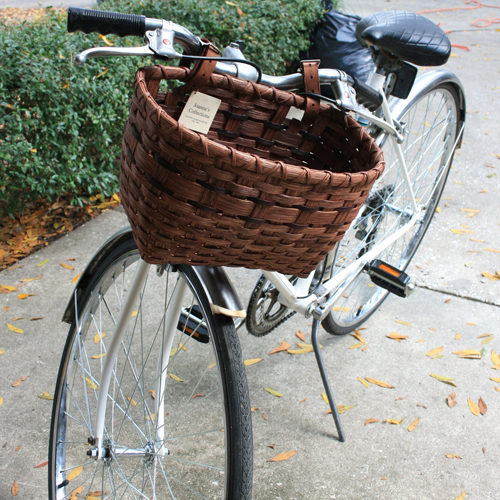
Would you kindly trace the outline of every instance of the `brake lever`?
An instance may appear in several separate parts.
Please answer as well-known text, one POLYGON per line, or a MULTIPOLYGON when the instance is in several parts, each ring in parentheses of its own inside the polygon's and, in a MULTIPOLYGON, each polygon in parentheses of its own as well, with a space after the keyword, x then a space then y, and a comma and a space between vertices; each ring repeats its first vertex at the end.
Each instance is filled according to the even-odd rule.
POLYGON ((155 52, 147 45, 142 47, 98 47, 87 49, 76 55, 75 62, 77 65, 81 65, 85 64, 87 58, 107 57, 114 56, 154 56, 155 52))

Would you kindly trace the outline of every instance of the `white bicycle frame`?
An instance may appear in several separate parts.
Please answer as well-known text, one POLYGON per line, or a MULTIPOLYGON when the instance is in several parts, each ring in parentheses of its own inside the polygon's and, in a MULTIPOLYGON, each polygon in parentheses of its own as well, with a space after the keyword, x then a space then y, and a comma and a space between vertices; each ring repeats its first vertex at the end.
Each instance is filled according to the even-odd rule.
MULTIPOLYGON (((279 293, 278 300, 283 305, 308 317, 313 316, 317 320, 321 321, 329 314, 334 304, 353 280, 361 273, 367 264, 373 260, 405 233, 409 231, 419 222, 426 207, 418 204, 413 191, 397 129, 400 125, 393 119, 390 107, 384 93, 382 91, 383 100, 382 108, 387 126, 383 127, 393 143, 412 213, 411 218, 395 232, 374 246, 362 256, 324 282, 317 292, 308 294, 314 275, 314 271, 306 278, 300 278, 293 285, 285 275, 276 272, 262 271, 279 293)), ((95 430, 98 459, 102 458, 104 451, 103 438, 107 395, 117 353, 125 332, 128 319, 146 281, 150 266, 141 259, 129 289, 128 297, 120 313, 104 364, 101 382, 99 389, 95 430)), ((168 365, 169 357, 181 310, 181 301, 186 289, 186 281, 180 277, 173 297, 170 310, 164 324, 162 348, 158 360, 155 406, 156 420, 156 432, 155 443, 156 453, 168 453, 164 446, 164 433, 163 428, 165 375, 168 365)), ((125 449, 114 450, 114 454, 133 455, 144 454, 144 450, 125 449)), ((444 165, 446 168, 451 161, 455 148, 462 134, 462 129, 457 135, 457 139, 444 165)), ((363 117, 380 126, 381 119, 364 112, 363 117)), ((441 179, 447 169, 443 168, 430 197, 434 196, 434 191, 440 187, 441 179)), ((325 260, 333 259, 333 249, 325 260)), ((379 79, 377 87, 382 88, 384 82, 379 79)), ((356 224, 357 218, 351 224, 356 224)))

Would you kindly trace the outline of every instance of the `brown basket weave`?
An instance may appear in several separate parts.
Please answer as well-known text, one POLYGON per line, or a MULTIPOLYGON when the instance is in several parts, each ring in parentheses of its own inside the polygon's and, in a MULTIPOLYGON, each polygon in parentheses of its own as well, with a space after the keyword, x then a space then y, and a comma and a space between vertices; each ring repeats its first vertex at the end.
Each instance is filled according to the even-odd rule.
POLYGON ((187 86, 164 93, 159 92, 160 80, 190 81, 190 72, 187 68, 155 66, 140 69, 137 73, 129 118, 125 128, 121 159, 121 198, 142 258, 152 264, 162 263, 241 267, 262 269, 306 277, 343 236, 384 167, 382 152, 368 134, 352 117, 312 99, 228 76, 210 75, 198 91, 223 100, 208 135, 191 131, 177 122, 187 98, 187 86), (307 111, 302 120, 285 119, 291 106, 307 111))

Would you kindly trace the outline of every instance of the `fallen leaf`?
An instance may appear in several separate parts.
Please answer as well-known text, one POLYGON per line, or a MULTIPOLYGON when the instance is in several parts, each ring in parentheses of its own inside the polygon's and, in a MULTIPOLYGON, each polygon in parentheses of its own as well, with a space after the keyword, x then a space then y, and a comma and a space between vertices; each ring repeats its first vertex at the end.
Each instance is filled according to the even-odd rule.
POLYGON ((107 355, 105 354, 107 353, 102 353, 98 355, 94 355, 93 354, 92 359, 99 359, 107 355))
POLYGON ((408 338, 408 336, 401 335, 396 332, 391 332, 390 334, 385 337, 398 341, 399 343, 400 341, 408 338))
POLYGON ((407 326, 411 326, 411 324, 405 321, 399 320, 395 320, 396 322, 407 326))
POLYGON ((369 424, 379 422, 379 419, 375 419, 371 418, 370 419, 366 419, 364 423, 364 427, 365 426, 369 424))
POLYGON ((48 463, 47 459, 46 461, 42 462, 35 466, 33 467, 36 468, 40 468, 45 467, 48 463))
POLYGON ((201 393, 200 393, 193 395, 191 398, 191 399, 195 399, 197 397, 204 397, 205 395, 201 393))
POLYGON ((92 380, 87 377, 85 377, 85 381, 87 385, 89 388, 94 390, 98 388, 98 387, 92 380))
POLYGON ((77 275, 72 279, 72 282, 73 284, 77 282, 81 275, 81 273, 77 275))
POLYGON ((454 500, 463 500, 465 498, 466 492, 464 491, 454 500))
POLYGON ((482 276, 483 276, 486 278, 492 280, 490 281, 495 281, 500 280, 500 276, 492 274, 493 273, 486 272, 482 272, 482 276))
POLYGON ((367 381, 359 377, 356 378, 367 388, 369 388, 369 385, 367 381))
POLYGON ((453 378, 451 378, 435 374, 430 374, 430 376, 440 381, 456 387, 456 385, 453 381, 453 378))
POLYGON ((405 397, 399 397, 394 400, 396 401, 403 400, 407 399, 407 396, 403 396, 405 397))
POLYGON ((416 404, 416 406, 421 407, 425 409, 427 409, 427 406, 423 404, 416 404))
POLYGON ((482 250, 486 251, 498 253, 500 253, 500 250, 491 248, 485 248, 482 250))
POLYGON ((132 398, 130 396, 126 396, 126 398, 130 403, 133 407, 136 407, 137 406, 137 402, 132 398))
POLYGON ((468 401, 468 405, 471 412, 472 413, 476 416, 479 416, 480 411, 478 405, 473 401, 469 398, 468 401))
POLYGON ((31 321, 35 321, 40 320, 45 318, 43 317, 34 317, 29 320, 31 321))
POLYGON ((277 347, 276 347, 270 352, 269 353, 270 355, 276 353, 285 351, 290 348, 290 344, 284 340, 283 340, 281 344, 277 347))
POLYGON ((299 400, 299 404, 304 402, 307 401, 308 398, 305 398, 300 401, 299 400))
POLYGON ((80 475, 83 470, 83 465, 78 467, 77 467, 71 471, 67 477, 65 478, 69 481, 73 480, 74 479, 80 475))
POLYGON ((491 380, 497 383, 500 383, 500 378, 498 377, 490 377, 491 380))
POLYGON ((329 404, 329 400, 327 395, 325 394, 327 393, 322 392, 321 394, 324 400, 327 404, 329 404))
POLYGON ((419 422, 419 418, 418 418, 408 427, 408 431, 411 432, 415 429, 419 422))
POLYGON ((136 317, 138 313, 138 310, 136 310, 132 312, 131 317, 136 317))
POLYGON ((16 481, 15 480, 12 486, 11 491, 12 496, 17 496, 19 489, 18 485, 16 481))
POLYGON ((443 347, 439 347, 439 348, 432 349, 432 350, 426 353, 426 356, 431 357, 438 355, 443 351, 443 347))
POLYGON ((415 342, 416 343, 420 343, 425 341, 425 339, 420 339, 415 342))
POLYGON ((12 387, 18 387, 22 382, 28 378, 28 376, 24 376, 14 382, 12 385, 12 387))
POLYGON ((461 333, 457 333, 454 338, 456 340, 460 339, 461 337, 461 333))
POLYGON ((272 458, 273 459, 267 460, 270 462, 275 462, 284 461, 289 459, 294 455, 296 454, 296 449, 295 451, 291 451, 283 453, 281 453, 272 458))
POLYGON ((44 260, 38 264, 37 263, 36 267, 40 267, 48 263, 49 261, 49 259, 46 259, 44 260))
POLYGON ((0 397, 0 407, 3 403, 3 399, 4 398, 0 397))
POLYGON ((487 337, 483 339, 482 338, 481 345, 485 345, 491 342, 493 339, 494 338, 493 335, 488 337, 487 337))
POLYGON ((19 445, 15 450, 16 452, 20 450, 22 446, 23 445, 19 445))
POLYGON ((24 334, 24 331, 21 329, 8 323, 7 324, 8 329, 15 333, 22 334, 24 334))
POLYGON ((48 400, 52 400, 54 399, 52 395, 51 397, 50 394, 48 392, 44 391, 43 393, 38 395, 38 398, 48 400))
POLYGON ((355 349, 361 347, 365 344, 365 342, 362 342, 355 344, 349 347, 349 349, 355 349))
MULTIPOLYGON (((79 487, 72 491, 71 495, 69 500, 78 500, 78 496, 83 490, 83 485, 80 485, 79 487)), ((87 495, 86 498, 86 500, 92 500, 92 498, 96 498, 89 495, 87 495)))
POLYGON ((172 379, 179 382, 184 382, 184 379, 181 378, 174 374, 171 373, 169 374, 172 379))
POLYGON ((13 319, 12 321, 16 321, 20 320, 25 319, 24 315, 23 317, 18 317, 13 319))
POLYGON ((302 354, 309 353, 313 351, 312 347, 311 349, 288 349, 287 352, 291 354, 302 354))
POLYGON ((369 346, 367 345, 361 349, 362 352, 366 352, 366 350, 367 350, 369 346))
POLYGON ((63 263, 59 264, 64 268, 69 270, 73 270, 75 269, 74 267, 69 265, 70 264, 63 263))
POLYGON ((395 387, 382 381, 377 380, 369 377, 364 377, 367 381, 375 385, 386 388, 393 388, 395 387))
POLYGON ((258 363, 263 360, 261 359, 263 358, 256 358, 252 359, 249 359, 244 361, 244 365, 246 366, 250 366, 258 363))
POLYGON ((294 334, 303 342, 305 342, 305 337, 303 333, 299 330, 294 334))
MULTIPOLYGON (((353 405, 337 405, 336 408, 338 413, 341 414, 342 414, 351 409, 355 406, 353 405)), ((332 413, 330 408, 326 413, 332 413)))
POLYGON ((262 414, 262 418, 267 421, 267 417, 263 412, 262 414))
POLYGON ((211 369, 215 367, 216 365, 215 361, 214 363, 211 363, 208 367, 208 369, 211 369))
POLYGON ((493 350, 492 349, 491 356, 491 360, 494 365, 497 366, 500 364, 500 358, 497 353, 493 350))
POLYGON ((6 352, 5 349, 1 349, 0 351, 0 355, 6 354, 4 353, 6 352))
POLYGON ((487 410, 487 406, 483 399, 480 397, 478 402, 479 412, 483 415, 485 414, 487 410))
POLYGON ((452 458, 461 459, 463 458, 455 454, 446 454, 447 459, 448 458, 452 458))
POLYGON ((389 424, 397 425, 401 424, 404 419, 404 418, 400 420, 392 419, 386 419, 386 422, 391 423, 389 424))
POLYGON ((17 296, 18 299, 22 300, 27 298, 31 296, 35 296, 35 294, 22 293, 17 296))
POLYGON ((481 355, 480 351, 472 350, 460 350, 462 351, 457 351, 453 352, 454 355, 463 356, 468 356, 470 355, 479 356, 481 355))
POLYGON ((152 399, 155 399, 155 391, 156 390, 152 389, 148 391, 151 395, 152 399))
POLYGON ((24 282, 29 282, 37 280, 38 280, 43 276, 37 276, 39 277, 31 278, 21 279, 21 282, 26 283, 24 282))
POLYGON ((456 393, 451 393, 446 400, 449 407, 451 408, 457 404, 459 403, 455 400, 456 393))
POLYGON ((282 394, 270 388, 263 388, 272 395, 278 397, 282 397, 282 394))
MULTIPOLYGON (((313 350, 313 348, 312 344, 309 344, 300 342, 296 344, 303 349, 308 349, 313 350)), ((323 347, 320 343, 319 346, 321 350, 323 347)))
POLYGON ((102 332, 100 333, 96 333, 94 337, 94 343, 97 344, 106 336, 106 333, 102 332))

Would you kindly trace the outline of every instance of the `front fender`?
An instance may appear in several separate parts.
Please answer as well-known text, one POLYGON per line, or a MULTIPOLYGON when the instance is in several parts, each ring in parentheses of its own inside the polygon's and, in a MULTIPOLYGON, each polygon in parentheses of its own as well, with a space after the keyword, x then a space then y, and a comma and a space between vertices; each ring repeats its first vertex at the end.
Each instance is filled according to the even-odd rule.
MULTIPOLYGON (((239 317, 244 318, 246 314, 242 306, 236 291, 232 285, 228 276, 222 267, 196 266, 191 267, 201 282, 211 307, 212 313, 217 314, 223 314, 232 317, 239 317)), ((78 304, 84 296, 96 271, 109 254, 121 245, 133 240, 132 231, 130 227, 126 227, 118 232, 105 242, 103 246, 99 249, 93 257, 80 277, 63 315, 62 321, 71 324, 75 318, 75 293, 78 304)))

